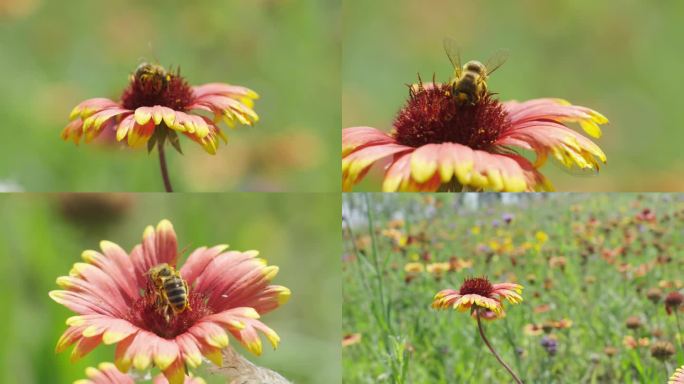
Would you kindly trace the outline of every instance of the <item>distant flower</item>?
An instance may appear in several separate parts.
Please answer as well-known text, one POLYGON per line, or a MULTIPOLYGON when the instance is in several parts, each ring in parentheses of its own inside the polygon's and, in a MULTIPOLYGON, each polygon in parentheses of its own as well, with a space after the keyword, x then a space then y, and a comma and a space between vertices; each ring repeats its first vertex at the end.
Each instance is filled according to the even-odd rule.
POLYGON ((636 220, 639 222, 645 222, 652 223, 656 221, 656 216, 654 212, 650 209, 648 208, 644 208, 640 213, 636 215, 636 220))
POLYGON ((446 289, 439 292, 435 295, 432 305, 433 308, 440 309, 455 309, 463 312, 468 311, 474 311, 480 308, 489 310, 498 316, 502 316, 504 312, 502 301, 505 299, 514 304, 520 303, 523 300, 520 294, 523 288, 520 284, 506 283, 492 284, 486 277, 477 277, 475 278, 466 278, 458 291, 450 289, 446 289))
POLYGON ((116 345, 115 364, 120 371, 128 372, 131 366, 143 372, 152 365, 160 369, 171 384, 182 383, 187 368, 197 368, 202 362, 203 356, 218 365, 222 363, 221 350, 229 345, 228 331, 251 352, 257 355, 262 353, 262 344, 258 332, 263 333, 275 348, 279 342, 279 335, 259 320, 260 315, 277 308, 288 300, 291 291, 283 286, 269 284, 279 270, 274 266, 267 266, 265 260, 257 258, 258 252, 225 251, 228 246, 202 247, 192 252, 178 272, 187 283, 190 308, 170 317, 160 309, 155 289, 148 276, 149 269, 163 263, 176 267, 178 260, 178 249, 175 231, 169 221, 163 220, 154 228, 150 225, 144 230, 142 243, 134 247, 130 254, 111 241, 100 242, 102 253, 88 249, 81 254, 86 263, 75 263, 68 276, 58 277, 57 282, 63 289, 49 292, 52 299, 78 314, 67 320, 68 328, 57 343, 57 353, 76 343, 70 358, 75 362, 101 344, 116 345))
POLYGON ((675 352, 675 348, 673 344, 667 341, 657 341, 651 348, 651 356, 661 361, 668 360, 675 352))
POLYGON ((179 73, 172 73, 157 65, 143 63, 131 77, 128 87, 124 90, 119 101, 102 98, 89 99, 82 102, 73 109, 70 116, 71 122, 62 132, 62 139, 70 139, 78 144, 83 136, 86 143, 91 141, 106 130, 114 130, 118 141, 126 140, 128 145, 134 147, 142 146, 156 134, 175 135, 176 132, 184 134, 201 145, 209 153, 215 153, 218 145, 218 140, 225 137, 216 123, 222 120, 232 127, 237 123, 251 125, 259 119, 253 109, 253 100, 259 97, 255 92, 245 87, 219 83, 212 83, 191 87, 179 73), (214 114, 213 120, 195 111, 206 111, 214 114))
POLYGON ((538 243, 543 244, 547 242, 549 238, 548 234, 546 232, 542 231, 538 231, 535 233, 535 237, 538 243))
POLYGON ((344 335, 342 342, 342 347, 347 347, 356 344, 360 343, 362 339, 362 335, 359 333, 352 333, 344 335))
POLYGON ((550 329, 554 329, 558 330, 570 328, 572 326, 573 322, 572 320, 565 318, 557 321, 555 320, 550 320, 545 322, 543 326, 546 331, 546 328, 550 329))
POLYGON ((551 308, 550 304, 541 304, 534 307, 533 311, 535 314, 539 314, 548 312, 552 309, 551 308))
POLYGON ((633 336, 629 335, 626 335, 623 339, 623 345, 628 349, 634 349, 638 347, 646 347, 650 345, 650 340, 647 338, 641 338, 637 340, 633 336))
POLYGON ((435 295, 431 306, 436 309, 455 309, 462 312, 469 311, 476 320, 480 336, 492 354, 518 384, 522 384, 521 380, 503 360, 495 350, 485 335, 481 320, 494 320, 503 318, 505 314, 502 302, 504 298, 514 305, 523 301, 521 294, 523 286, 512 283, 491 284, 485 276, 475 278, 466 278, 458 291, 450 289, 442 290, 435 295))
POLYGON ((636 340, 633 336, 629 335, 625 335, 623 339, 623 345, 628 349, 633 349, 637 347, 638 345, 637 341, 636 340))
POLYGON ((648 299, 649 300, 655 304, 656 304, 661 300, 662 296, 662 291, 658 288, 653 287, 655 288, 651 288, 647 291, 646 295, 648 299))
POLYGON ((607 355, 605 356, 611 357, 615 356, 618 352, 618 349, 612 346, 606 346, 603 351, 607 355))
POLYGON ((550 154, 564 166, 598 171, 600 162, 606 162, 606 156, 596 144, 582 135, 568 128, 565 123, 577 121, 590 136, 598 137, 602 134, 599 125, 609 122, 602 114, 585 107, 575 106, 562 99, 537 99, 524 102, 511 101, 502 103, 490 95, 473 105, 459 106, 451 94, 451 86, 446 84, 421 84, 411 88, 408 103, 399 111, 390 134, 371 127, 351 127, 342 131, 342 155, 343 189, 348 191, 365 176, 372 165, 384 159, 389 159, 382 187, 383 191, 459 191, 466 189, 516 192, 523 191, 552 190, 550 183, 538 170, 550 154), (537 156, 535 165, 515 150, 533 151, 537 156))
POLYGON ((640 317, 636 316, 629 316, 625 322, 627 328, 630 329, 634 330, 639 328, 642 326, 642 322, 640 317))
POLYGON ((538 336, 542 334, 544 332, 541 325, 532 323, 533 324, 526 324, 523 329, 523 333, 526 335, 531 336, 538 336))
POLYGON ((507 315, 506 314, 505 312, 500 313, 500 314, 488 309, 480 308, 479 310, 471 312, 471 317, 475 319, 480 318, 481 320, 490 321, 498 320, 503 318, 507 315))
POLYGON ((424 271, 424 266, 422 263, 418 262, 410 262, 406 264, 405 263, 404 270, 405 272, 410 273, 419 273, 424 271))
POLYGON ((669 293, 666 297, 664 301, 665 307, 668 314, 669 315, 676 311, 681 307, 684 302, 684 295, 676 291, 674 291, 669 293))
POLYGON ((449 271, 451 266, 450 263, 444 262, 439 262, 437 263, 432 263, 427 265, 426 268, 427 272, 433 275, 434 278, 440 279, 445 273, 449 271))
MULTIPOLYGON (((115 365, 111 363, 100 363, 97 368, 90 367, 86 369, 86 374, 89 378, 75 381, 74 384, 135 384, 135 380, 130 376, 119 371, 115 365)), ((183 384, 205 384, 206 382, 202 379, 198 377, 191 377, 185 376, 183 384)), ((157 375, 152 380, 153 384, 167 384, 168 382, 163 375, 157 375)))
POLYGON ((459 272, 467 268, 471 268, 473 264, 473 260, 468 260, 460 259, 455 256, 451 256, 449 260, 449 271, 455 272, 459 272))
POLYGON ((562 270, 564 270, 567 263, 567 261, 565 257, 561 256, 554 256, 556 257, 551 257, 549 260, 549 266, 552 268, 558 268, 562 270))
POLYGON ((663 280, 659 281, 658 286, 663 289, 674 289, 672 288, 679 289, 683 287, 684 287, 684 283, 680 280, 678 279, 674 279, 676 280, 663 280))
POLYGON ((558 341, 557 338, 552 335, 544 335, 541 340, 540 344, 546 351, 550 356, 555 356, 557 352, 558 345, 558 341))
POLYGON ((167 172, 164 148, 166 142, 170 143, 177 151, 182 152, 177 133, 181 133, 199 144, 210 154, 215 154, 219 144, 219 138, 225 142, 228 140, 217 124, 223 120, 229 127, 235 127, 236 123, 252 125, 259 119, 253 109, 254 101, 258 96, 255 92, 245 87, 220 83, 212 83, 191 87, 181 75, 179 70, 173 73, 158 65, 142 63, 130 78, 129 85, 123 92, 118 102, 105 98, 95 98, 86 100, 74 107, 70 115, 71 122, 62 130, 61 137, 65 140, 72 140, 77 144, 83 139, 87 144, 105 132, 114 133, 117 141, 124 141, 131 147, 140 147, 147 144, 148 151, 158 148, 162 174, 167 192, 172 190, 167 172), (214 114, 210 118, 205 114, 214 114))

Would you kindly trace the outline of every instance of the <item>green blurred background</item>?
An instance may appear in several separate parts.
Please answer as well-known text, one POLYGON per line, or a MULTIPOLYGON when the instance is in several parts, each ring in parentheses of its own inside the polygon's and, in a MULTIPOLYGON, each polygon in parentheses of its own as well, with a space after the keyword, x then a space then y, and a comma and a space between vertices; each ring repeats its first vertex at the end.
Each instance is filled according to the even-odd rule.
MULTIPOLYGON (((684 189, 684 159, 681 148, 684 134, 680 121, 683 50, 679 49, 684 29, 681 17, 684 12, 684 2, 598 1, 583 0, 563 1, 528 0, 518 1, 469 1, 437 0, 426 2, 407 0, 344 0, 343 5, 343 57, 342 61, 343 95, 343 127, 366 125, 389 131, 393 118, 408 96, 405 84, 416 82, 418 72, 427 80, 435 73, 438 80, 446 80, 451 74, 451 66, 441 46, 444 36, 454 37, 462 46, 464 59, 484 59, 500 47, 510 49, 509 61, 491 77, 489 84, 492 91, 498 92, 503 100, 523 100, 542 97, 562 97, 576 104, 591 107, 606 115, 611 121, 598 143, 607 154, 608 163, 598 176, 578 178, 549 163, 542 170, 559 190, 580 191, 671 191, 684 189)), ((381 172, 375 171, 356 190, 379 190, 381 172)))
MULTIPOLYGON (((263 317, 264 322, 278 332, 282 340, 280 347, 274 351, 266 344, 262 357, 254 357, 238 347, 248 358, 258 364, 275 370, 297 383, 340 383, 341 298, 339 214, 340 194, 237 194, 109 195, 0 194, 0 211, 4 213, 0 229, 0 300, 2 304, 3 325, 0 329, 0 383, 66 383, 85 377, 84 369, 100 362, 114 360, 114 347, 101 346, 75 364, 68 362, 71 349, 56 356, 54 348, 59 337, 66 328, 65 319, 74 314, 50 299, 47 292, 58 288, 54 280, 59 276, 66 275, 85 249, 97 249, 100 239, 110 240, 129 250, 140 241, 144 227, 165 218, 170 219, 175 227, 180 249, 187 247, 185 254, 200 246, 227 243, 235 250, 257 249, 270 264, 280 266, 280 272, 273 282, 292 289, 292 298, 286 305, 263 317)), ((205 375, 209 383, 226 382, 219 377, 205 375)), ((231 345, 239 345, 231 336, 231 345)))
POLYGON ((261 95, 255 107, 262 120, 253 128, 245 127, 229 133, 229 143, 211 157, 189 139, 181 138, 185 156, 170 152, 171 179, 177 191, 265 190, 270 191, 339 191, 339 159, 330 153, 338 153, 340 140, 339 41, 339 2, 332 0, 172 1, 0 0, 0 114, 3 118, 3 138, 0 142, 0 188, 33 191, 162 191, 156 155, 148 156, 145 150, 109 148, 62 142, 59 136, 72 108, 82 100, 94 97, 119 98, 131 74, 141 61, 156 61, 165 66, 180 66, 185 77, 193 85, 211 82, 226 82, 250 87, 261 95))

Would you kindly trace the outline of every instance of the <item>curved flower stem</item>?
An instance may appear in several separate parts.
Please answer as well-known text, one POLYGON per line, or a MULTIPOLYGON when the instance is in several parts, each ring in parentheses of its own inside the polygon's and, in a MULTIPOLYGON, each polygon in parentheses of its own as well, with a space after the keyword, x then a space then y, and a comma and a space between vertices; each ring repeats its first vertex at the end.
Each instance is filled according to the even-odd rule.
POLYGON ((479 311, 480 310, 476 311, 477 315, 477 320, 479 332, 481 337, 489 349, 495 357, 500 364, 506 369, 513 378, 517 384, 524 384, 506 363, 505 363, 493 348, 486 337, 483 330, 480 317, 479 311))
POLYGON ((677 338, 675 339, 679 339, 682 343, 683 348, 684 346, 684 335, 682 334, 682 330, 680 324, 677 312, 677 308, 675 308, 674 313, 676 322, 677 330, 677 338))
POLYGON ((165 154, 164 149, 164 143, 162 142, 157 145, 158 149, 159 156, 160 168, 165 188, 166 192, 173 192, 173 191, 168 173, 165 154))

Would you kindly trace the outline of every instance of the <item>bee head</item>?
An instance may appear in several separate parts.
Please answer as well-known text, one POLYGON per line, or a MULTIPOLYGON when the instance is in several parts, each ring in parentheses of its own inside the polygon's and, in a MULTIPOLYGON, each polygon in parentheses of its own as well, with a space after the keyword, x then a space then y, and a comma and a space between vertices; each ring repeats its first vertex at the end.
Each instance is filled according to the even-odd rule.
POLYGON ((486 67, 480 62, 475 60, 471 60, 464 65, 464 71, 468 71, 477 73, 483 77, 486 73, 486 67))
POLYGON ((173 271, 171 267, 166 263, 162 263, 151 268, 148 272, 149 277, 154 281, 160 278, 169 277, 173 276, 173 271))
POLYGON ((137 67, 133 76, 135 81, 144 89, 153 93, 158 93, 162 91, 170 79, 170 74, 160 65, 143 62, 137 67))
POLYGON ((145 75, 157 75, 166 76, 166 71, 162 66, 155 64, 151 64, 146 62, 142 62, 136 69, 135 73, 135 77, 138 78, 145 75))

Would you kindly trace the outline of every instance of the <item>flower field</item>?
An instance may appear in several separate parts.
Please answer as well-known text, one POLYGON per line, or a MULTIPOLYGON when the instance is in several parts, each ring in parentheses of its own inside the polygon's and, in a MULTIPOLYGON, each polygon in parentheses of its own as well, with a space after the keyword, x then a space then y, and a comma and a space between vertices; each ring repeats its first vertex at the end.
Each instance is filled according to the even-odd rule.
POLYGON ((484 334, 500 357, 524 383, 666 383, 676 369, 684 364, 684 309, 683 302, 684 282, 684 196, 675 194, 511 194, 409 195, 347 194, 343 202, 343 372, 346 383, 495 383, 514 382, 483 342, 484 334), (512 289, 499 296, 483 276, 500 289, 522 286, 522 302, 518 302, 512 289), (466 299, 483 287, 490 298, 466 299), (454 296, 434 295, 449 288, 454 296), (483 335, 478 332, 478 316, 482 319, 483 335))

